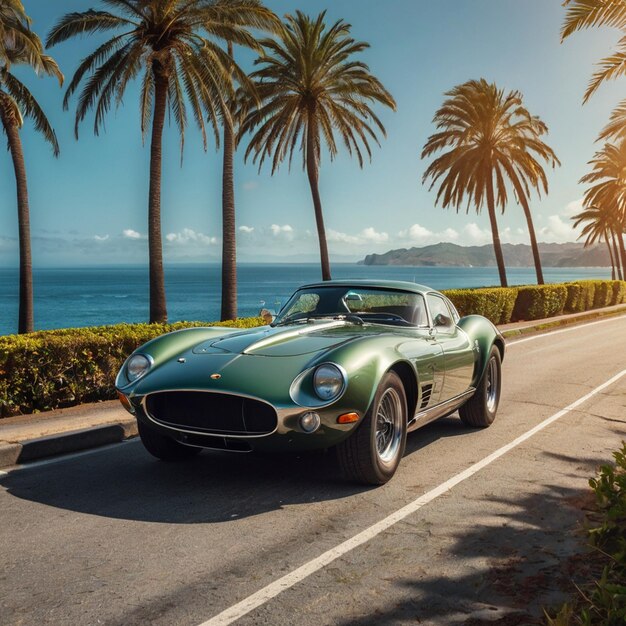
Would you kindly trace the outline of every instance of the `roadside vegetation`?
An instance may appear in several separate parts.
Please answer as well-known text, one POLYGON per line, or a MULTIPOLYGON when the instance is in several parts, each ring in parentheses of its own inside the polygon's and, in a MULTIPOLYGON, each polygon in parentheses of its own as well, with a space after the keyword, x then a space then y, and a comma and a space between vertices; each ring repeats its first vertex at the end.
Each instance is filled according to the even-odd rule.
POLYGON ((595 558, 597 578, 580 588, 578 597, 572 602, 564 605, 555 616, 546 616, 547 626, 615 626, 626 623, 626 443, 622 443, 622 448, 613 453, 615 463, 602 465, 597 476, 588 481, 595 496, 595 508, 587 517, 587 539, 595 558))
MULTIPOLYGON (((263 318, 244 318, 225 322, 180 322, 173 324, 124 324, 109 326, 42 331, 25 335, 0 336, 0 417, 47 410, 115 398, 114 377, 127 357, 142 344, 167 332, 189 328, 212 325, 240 328, 248 328, 263 325, 263 318)), ((461 315, 481 314, 496 324, 505 324, 512 321, 541 319, 563 313, 587 311, 626 302, 626 281, 597 281, 552 285, 456 290, 444 292, 454 303, 461 315)))

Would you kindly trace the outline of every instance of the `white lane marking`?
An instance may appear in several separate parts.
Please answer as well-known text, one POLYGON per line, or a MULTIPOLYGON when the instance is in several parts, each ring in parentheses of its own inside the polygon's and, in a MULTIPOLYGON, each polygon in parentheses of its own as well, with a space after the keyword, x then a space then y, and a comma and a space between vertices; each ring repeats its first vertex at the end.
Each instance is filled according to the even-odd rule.
POLYGON ((562 333, 569 332, 580 329, 582 327, 587 327, 619 320, 624 321, 624 315, 618 315, 607 319, 585 323, 580 323, 564 329, 554 330, 539 334, 529 337, 512 341, 506 341, 506 345, 507 347, 535 340, 554 335, 562 333))
POLYGON ((626 375, 626 368, 588 393, 517 438, 471 466, 382 520, 312 560, 280 578, 205 622, 199 626, 227 626, 308 577, 359 546, 365 543, 423 507, 492 463, 614 383, 626 375))
POLYGON ((12 472, 33 469, 66 461, 70 461, 74 459, 102 452, 107 451, 121 444, 126 444, 138 441, 139 437, 133 437, 122 441, 104 445, 95 448, 69 454, 61 455, 38 461, 28 462, 14 466, 4 471, 0 470, 0 476, 7 475, 12 472))

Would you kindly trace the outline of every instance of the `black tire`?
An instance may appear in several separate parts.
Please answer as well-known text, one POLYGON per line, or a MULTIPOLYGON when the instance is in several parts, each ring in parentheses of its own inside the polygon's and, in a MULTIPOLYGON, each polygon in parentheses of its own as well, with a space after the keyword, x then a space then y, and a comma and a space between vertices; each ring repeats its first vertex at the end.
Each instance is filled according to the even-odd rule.
POLYGON ((201 448, 193 447, 184 445, 165 435, 138 419, 138 430, 143 445, 150 454, 159 459, 167 462, 185 460, 195 456, 201 451, 201 448))
POLYGON ((495 419, 501 392, 501 356, 498 347, 494 345, 491 349, 485 369, 475 393, 470 400, 459 409, 459 414, 463 423, 471 427, 485 428, 491 425, 495 419))
POLYGON ((345 478, 364 484, 373 485, 381 485, 390 480, 395 473, 405 451, 407 430, 407 403, 405 390, 401 380, 395 372, 388 372, 383 378, 378 388, 371 406, 354 433, 336 448, 338 460, 345 478))

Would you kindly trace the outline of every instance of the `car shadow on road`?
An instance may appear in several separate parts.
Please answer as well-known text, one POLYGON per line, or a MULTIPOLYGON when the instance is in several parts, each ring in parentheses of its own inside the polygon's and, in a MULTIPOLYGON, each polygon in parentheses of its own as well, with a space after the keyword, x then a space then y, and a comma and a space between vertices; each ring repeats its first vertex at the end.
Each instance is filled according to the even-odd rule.
MULTIPOLYGON (((348 482, 341 475, 333 451, 302 454, 246 454, 206 451, 185 463, 166 463, 158 461, 149 455, 138 441, 132 441, 92 454, 60 460, 52 464, 15 471, 0 479, 0 485, 15 497, 62 509, 120 519, 181 524, 226 522, 260 514, 290 505, 347 498, 374 488, 348 482)), ((441 438, 467 433, 458 419, 447 418, 410 435, 406 454, 409 455, 441 438)))
POLYGON ((367 626, 374 623, 380 626, 403 623, 451 624, 467 626, 520 626, 545 624, 544 609, 554 610, 578 594, 577 587, 599 575, 603 566, 587 545, 584 524, 585 512, 593 506, 593 493, 585 485, 578 488, 567 486, 570 468, 578 467, 577 478, 594 475, 599 465, 606 462, 606 458, 582 458, 544 453, 543 457, 563 461, 562 481, 540 487, 522 497, 499 498, 486 496, 481 500, 485 504, 463 521, 463 531, 453 536, 453 541, 445 548, 450 559, 462 566, 463 575, 454 575, 455 569, 446 571, 445 575, 429 575, 429 568, 417 568, 420 575, 394 578, 391 596, 405 599, 374 608, 366 615, 340 622, 337 626, 367 626))

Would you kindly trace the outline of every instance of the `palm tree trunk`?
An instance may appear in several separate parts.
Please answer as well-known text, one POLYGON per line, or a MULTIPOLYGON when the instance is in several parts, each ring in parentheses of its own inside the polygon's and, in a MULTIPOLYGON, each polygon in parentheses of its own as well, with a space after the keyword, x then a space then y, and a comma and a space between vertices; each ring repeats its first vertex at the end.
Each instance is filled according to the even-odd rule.
POLYGON ((527 223, 531 245, 532 252, 536 273, 537 284, 542 285, 545 283, 544 279, 536 236, 530 208, 524 203, 523 208, 527 223))
POLYGON ((306 160, 307 172, 312 195, 319 242, 321 264, 322 280, 326 281, 331 279, 330 263, 321 202, 318 183, 318 166, 315 147, 315 132, 314 123, 315 113, 314 109, 309 108, 309 112, 307 124, 306 160))
POLYGON ((487 206, 492 234, 494 251, 499 274, 501 287, 508 287, 505 266, 497 223, 495 209, 495 205, 492 174, 489 172, 487 187, 487 206))
POLYGON ((605 230, 604 233, 604 237, 608 250, 610 258, 612 276, 612 280, 616 280, 616 266, 612 248, 611 245, 611 239, 614 247, 616 243, 613 231, 605 230), (611 232, 611 238, 609 238, 609 232, 611 232))
POLYGON ((161 188, 162 166, 162 138, 167 105, 168 81, 160 65, 155 61, 153 65, 155 102, 151 142, 149 199, 148 227, 150 300, 150 323, 162 323, 167 322, 166 300, 164 278, 161 223, 161 188))
POLYGON ((2 122, 6 133, 13 162, 16 181, 19 241, 19 301, 18 334, 33 332, 34 328, 32 269, 32 258, 30 232, 29 206, 26 171, 19 129, 13 111, 8 111, 2 106, 1 111, 2 122))
POLYGON ((623 275, 626 280, 626 248, 624 244, 624 239, 622 230, 618 226, 617 235, 617 239, 619 247, 620 253, 621 266, 624 271, 623 275))
POLYGON ((611 231, 612 249, 612 257, 614 266, 616 270, 616 274, 620 281, 622 279, 622 269, 619 256, 619 250, 615 233, 612 229, 611 231))
MULTIPOLYGON (((221 321, 235 319, 237 315, 237 276, 236 253, 236 226, 234 180, 234 131, 232 119, 224 119, 223 141, 224 145, 223 162, 222 216, 222 284, 221 321)), ((233 57, 233 44, 228 41, 228 54, 233 57)))

